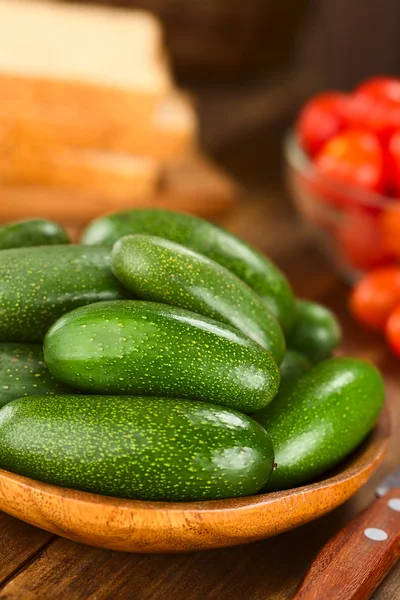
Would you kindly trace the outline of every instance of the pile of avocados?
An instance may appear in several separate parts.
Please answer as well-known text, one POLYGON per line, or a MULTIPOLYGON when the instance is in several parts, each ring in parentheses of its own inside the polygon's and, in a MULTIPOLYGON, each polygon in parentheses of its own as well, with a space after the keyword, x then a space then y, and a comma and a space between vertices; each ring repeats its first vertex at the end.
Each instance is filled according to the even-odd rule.
POLYGON ((71 244, 64 229, 45 220, 29 220, 0 227, 0 468, 44 482, 108 496, 152 501, 194 501, 236 497, 285 489, 313 482, 342 460, 360 444, 376 423, 385 397, 381 375, 370 363, 357 359, 331 356, 340 341, 340 328, 333 314, 316 303, 295 299, 287 279, 271 261, 232 234, 195 216, 164 210, 137 209, 109 215, 93 221, 85 231, 79 244, 71 244))

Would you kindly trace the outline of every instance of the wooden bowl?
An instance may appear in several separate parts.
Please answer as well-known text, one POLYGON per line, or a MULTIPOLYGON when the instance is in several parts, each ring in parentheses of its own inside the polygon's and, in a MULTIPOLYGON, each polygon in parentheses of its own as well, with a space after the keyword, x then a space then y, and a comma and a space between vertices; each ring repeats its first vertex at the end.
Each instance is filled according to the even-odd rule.
POLYGON ((117 499, 77 491, 47 484, 0 470, 0 510, 48 531, 85 544, 121 551, 145 553, 181 552, 230 546, 258 540, 276 535, 320 517, 346 501, 366 482, 382 461, 388 445, 390 429, 388 414, 384 411, 375 429, 359 449, 330 477, 322 481, 291 490, 234 499, 184 503, 149 502, 117 499))

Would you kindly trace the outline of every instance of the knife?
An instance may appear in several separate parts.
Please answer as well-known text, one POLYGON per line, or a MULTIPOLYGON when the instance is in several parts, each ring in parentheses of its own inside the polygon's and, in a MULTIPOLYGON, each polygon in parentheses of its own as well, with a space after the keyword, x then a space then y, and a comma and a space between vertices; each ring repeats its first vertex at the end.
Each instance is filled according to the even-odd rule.
POLYGON ((397 471, 385 478, 375 491, 377 498, 333 537, 324 547, 312 563, 300 587, 292 600, 368 600, 372 594, 400 557, 400 467, 397 471))

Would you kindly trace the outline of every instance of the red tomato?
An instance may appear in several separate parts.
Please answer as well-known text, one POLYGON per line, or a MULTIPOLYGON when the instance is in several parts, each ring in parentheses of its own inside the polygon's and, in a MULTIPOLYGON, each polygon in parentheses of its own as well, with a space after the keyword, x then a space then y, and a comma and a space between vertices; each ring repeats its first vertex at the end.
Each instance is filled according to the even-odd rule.
POLYGON ((390 136, 386 142, 382 141, 383 151, 383 181, 384 185, 381 192, 385 197, 395 198, 397 194, 396 187, 396 170, 394 162, 392 157, 389 151, 389 146, 390 136))
POLYGON ((400 103, 400 79, 392 77, 379 76, 368 79, 362 83, 358 87, 356 91, 358 93, 362 93, 378 99, 383 99, 400 103))
POLYGON ((383 239, 385 248, 396 257, 400 258, 400 205, 393 203, 385 209, 379 218, 379 226, 383 239))
POLYGON ((351 127, 362 127, 378 135, 381 140, 386 141, 396 128, 400 128, 400 101, 376 93, 368 90, 361 87, 349 97, 346 107, 346 119, 351 127))
POLYGON ((336 237, 339 244, 341 254, 345 262, 349 263, 352 267, 358 270, 368 270, 385 265, 391 262, 393 255, 386 247, 384 238, 380 230, 379 223, 375 217, 359 208, 355 208, 341 212, 344 219, 338 226, 336 232, 336 237))
POLYGON ((376 330, 383 330, 390 315, 394 308, 400 304, 400 267, 394 266, 390 266, 372 271, 363 277, 353 290, 350 299, 350 308, 352 313, 357 320, 369 328, 376 330))
POLYGON ((348 98, 346 95, 334 92, 327 92, 316 96, 305 105, 300 114, 297 121, 296 130, 301 147, 309 154, 312 155, 319 151, 323 144, 342 130, 346 124, 344 116, 345 112, 345 106, 348 98))
POLYGON ((382 188, 384 168, 383 163, 383 151, 378 139, 375 135, 364 130, 350 129, 333 138, 325 144, 315 158, 315 164, 321 173, 349 185, 374 191, 378 191, 382 188))
POLYGON ((393 190, 398 197, 400 197, 400 130, 397 130, 391 137, 389 141, 388 150, 388 159, 390 174, 389 174, 393 190))
POLYGON ((385 330, 386 334, 386 338, 391 348, 396 355, 400 357, 400 305, 398 305, 391 313, 387 321, 385 330))

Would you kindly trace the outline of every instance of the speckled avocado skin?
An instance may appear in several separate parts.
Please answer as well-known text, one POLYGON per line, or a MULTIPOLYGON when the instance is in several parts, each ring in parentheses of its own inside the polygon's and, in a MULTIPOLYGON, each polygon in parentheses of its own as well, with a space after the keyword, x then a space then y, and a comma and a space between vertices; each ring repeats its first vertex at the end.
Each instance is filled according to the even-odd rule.
POLYGON ((157 303, 131 300, 99 303, 77 309, 58 320, 49 331, 44 342, 45 361, 53 375, 60 381, 77 389, 94 393, 125 394, 190 398, 228 406, 248 413, 267 405, 276 394, 279 384, 279 370, 272 356, 259 345, 235 329, 189 311, 157 303))
POLYGON ((255 290, 266 303, 285 330, 290 326, 294 312, 294 303, 293 294, 286 278, 272 262, 237 237, 214 225, 197 217, 167 210, 147 209, 138 209, 113 214, 93 221, 85 231, 81 240, 83 244, 113 244, 120 238, 126 235, 138 233, 153 235, 171 240, 211 258, 231 271, 255 290))
POLYGON ((44 360, 42 347, 38 345, 18 343, 0 343, 0 407, 13 400, 24 396, 66 391, 65 386, 63 386, 55 380, 46 367, 44 360))
POLYGON ((384 388, 381 376, 373 365, 363 360, 347 358, 333 358, 320 363, 291 384, 281 390, 270 406, 252 416, 267 429, 273 442, 277 467, 263 491, 270 491, 284 489, 308 483, 341 461, 359 445, 375 424, 384 402, 384 388))
POLYGON ((28 247, 0 251, 0 342, 23 342, 38 343, 42 341, 48 328, 58 317, 74 308, 97 301, 123 298, 130 295, 111 273, 109 248, 72 245, 28 247))
POLYGON ((7 470, 45 482, 104 495, 145 500, 186 501, 225 498, 254 494, 265 484, 272 470, 274 460, 271 441, 266 431, 257 423, 243 414, 206 403, 164 398, 117 396, 56 395, 52 396, 34 396, 15 400, 0 410, 0 466, 7 470))
POLYGON ((21 247, 27 247, 60 244, 68 244, 70 241, 67 232, 58 224, 51 221, 40 219, 28 219, 26 220, 13 222, 0 227, 0 250, 21 247))
POLYGON ((123 285, 132 291, 135 297, 184 308, 235 327, 268 350, 279 364, 285 351, 285 339, 279 323, 263 301, 249 286, 224 267, 212 260, 179 244, 158 237, 139 234, 123 237, 114 246, 112 253, 112 271, 123 285))
POLYGON ((330 357, 333 350, 340 344, 341 338, 341 330, 339 322, 333 313, 325 307, 317 303, 303 300, 297 300, 296 303, 294 322, 286 337, 288 348, 299 351, 307 356, 314 364, 330 357))

